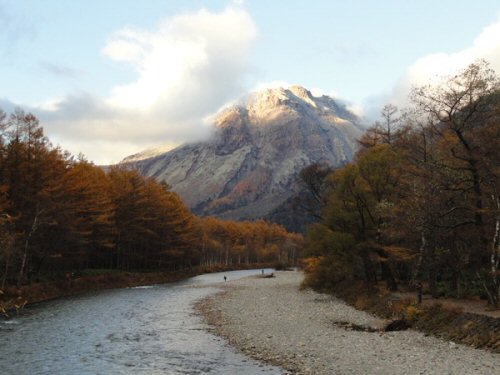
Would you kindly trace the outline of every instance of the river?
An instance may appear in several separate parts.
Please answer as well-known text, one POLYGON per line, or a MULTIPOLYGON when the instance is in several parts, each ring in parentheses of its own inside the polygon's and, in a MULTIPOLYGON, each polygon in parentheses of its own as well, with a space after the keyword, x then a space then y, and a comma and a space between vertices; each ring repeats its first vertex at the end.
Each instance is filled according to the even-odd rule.
POLYGON ((258 374, 271 375, 283 373, 280 369, 259 363, 236 352, 222 339, 207 331, 202 319, 194 314, 193 305, 196 301, 218 291, 217 283, 224 282, 223 276, 227 276, 228 281, 258 273, 258 269, 201 275, 178 283, 110 290, 47 302, 26 308, 20 315, 8 320, 0 320, 0 375, 49 375, 140 374, 156 375, 173 374, 228 374, 249 375, 258 374))

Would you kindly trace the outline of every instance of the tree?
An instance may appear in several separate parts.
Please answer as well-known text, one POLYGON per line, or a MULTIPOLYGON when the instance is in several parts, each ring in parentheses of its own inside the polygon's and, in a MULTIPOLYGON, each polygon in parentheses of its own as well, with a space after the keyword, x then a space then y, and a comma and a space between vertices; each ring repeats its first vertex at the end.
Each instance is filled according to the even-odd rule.
POLYGON ((326 204, 326 199, 328 188, 327 176, 332 173, 332 168, 328 165, 324 163, 314 163, 302 169, 299 174, 300 181, 305 188, 304 193, 297 198, 297 205, 307 214, 311 216, 316 220, 321 219, 321 212, 326 204))
POLYGON ((435 162, 439 164, 439 179, 441 187, 448 192, 453 203, 449 209, 448 218, 453 218, 447 229, 459 228, 468 235, 462 237, 467 247, 476 249, 470 261, 477 278, 481 281, 491 303, 497 305, 500 300, 497 272, 498 251, 494 244, 497 238, 496 231, 486 212, 495 212, 495 199, 488 199, 488 193, 495 190, 496 173, 492 167, 496 163, 492 160, 493 154, 483 153, 484 133, 491 132, 490 128, 498 127, 500 99, 500 81, 493 71, 485 61, 478 61, 456 75, 447 79, 443 84, 437 87, 426 86, 415 88, 412 93, 412 98, 419 112, 427 119, 428 127, 434 134, 438 147, 435 162))
POLYGON ((335 255, 331 261, 327 254, 325 259, 331 262, 340 262, 333 268, 338 270, 342 269, 353 272, 362 268, 365 280, 369 283, 377 283, 377 264, 380 269, 381 275, 391 289, 397 289, 397 284, 390 264, 392 253, 385 244, 382 235, 383 228, 386 224, 385 208, 391 204, 392 196, 401 175, 401 156, 388 145, 378 145, 357 154, 356 161, 334 172, 330 177, 332 189, 327 205, 324 210, 322 223, 314 229, 309 238, 318 238, 315 233, 323 233, 327 229, 332 233, 325 237, 339 242, 330 244, 331 248, 335 255), (348 266, 344 263, 346 258, 358 265, 348 266))
POLYGON ((39 124, 38 119, 31 114, 26 114, 21 110, 17 110, 10 116, 5 129, 5 137, 7 144, 4 151, 2 163, 2 175, 3 183, 8 186, 7 194, 10 202, 8 212, 11 217, 15 218, 16 246, 19 255, 18 284, 24 282, 40 269, 40 265, 44 258, 43 251, 50 246, 41 239, 43 234, 40 230, 42 226, 51 224, 51 220, 47 215, 47 209, 50 205, 49 187, 58 180, 57 176, 63 174, 66 166, 65 161, 59 150, 52 147, 43 133, 43 129, 39 124))
POLYGON ((15 246, 15 237, 13 229, 13 218, 8 214, 7 210, 9 203, 6 194, 7 188, 4 186, 0 188, 0 267, 1 265, 0 272, 1 278, 0 285, 0 289, 4 289, 7 280, 14 256, 15 246))
POLYGON ((140 176, 138 172, 113 167, 109 174, 112 184, 112 195, 115 208, 116 236, 116 267, 124 269, 140 268, 176 268, 190 264, 200 256, 195 252, 196 246, 196 226, 191 214, 177 195, 153 181, 140 176))
POLYGON ((288 234, 282 227, 261 221, 240 223, 212 218, 200 219, 193 215, 178 196, 166 185, 144 177, 135 171, 115 167, 106 172, 88 161, 82 156, 75 158, 50 144, 36 117, 19 109, 9 116, 0 110, 0 285, 31 283, 44 272, 81 270, 87 268, 110 268, 128 270, 174 270, 190 268, 199 264, 228 266, 237 263, 282 260, 296 254, 300 238, 288 234))
POLYGON ((111 197, 111 182, 102 169, 84 160, 80 159, 79 161, 72 161, 50 192, 52 200, 49 211, 57 224, 50 229, 50 234, 52 238, 52 253, 64 262, 66 267, 87 268, 91 266, 101 267, 111 267, 115 236, 114 207, 111 197))
POLYGON ((385 144, 392 145, 397 138, 399 133, 402 117, 398 115, 399 109, 395 106, 391 104, 386 104, 381 111, 381 121, 376 121, 373 126, 368 129, 367 130, 360 139, 359 142, 362 146, 366 148, 374 146, 378 144, 385 144))
MULTIPOLYGON (((478 61, 456 75, 448 78, 438 86, 426 86, 413 89, 412 96, 414 107, 406 111, 404 116, 396 117, 396 108, 388 105, 382 111, 383 123, 377 123, 360 141, 363 146, 352 163, 336 171, 329 177, 331 188, 321 223, 311 228, 306 247, 315 260, 311 263, 317 271, 311 275, 335 273, 344 277, 359 277, 361 273, 367 282, 374 284, 379 276, 385 279, 390 289, 394 289, 396 282, 405 282, 410 286, 418 281, 424 282, 434 296, 453 293, 459 297, 468 292, 476 293, 479 285, 491 304, 498 305, 500 300, 500 201, 499 196, 500 166, 500 80, 484 61, 478 61)), ((328 276, 318 279, 329 282, 328 276)))

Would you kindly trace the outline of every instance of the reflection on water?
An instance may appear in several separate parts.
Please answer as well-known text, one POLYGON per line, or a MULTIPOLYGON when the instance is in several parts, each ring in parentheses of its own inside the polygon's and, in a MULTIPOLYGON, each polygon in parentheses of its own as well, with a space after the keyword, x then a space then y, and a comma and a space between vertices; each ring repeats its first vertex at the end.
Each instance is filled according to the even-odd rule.
POLYGON ((81 374, 146 374, 151 375, 164 374, 281 374, 280 369, 263 365, 233 351, 222 339, 205 331, 206 327, 197 316, 193 315, 192 303, 218 290, 215 283, 224 282, 223 275, 229 280, 257 273, 253 270, 203 275, 172 285, 159 285, 106 291, 42 304, 26 309, 23 315, 11 320, 0 321, 0 374, 81 374), (208 285, 198 289, 185 286, 194 286, 208 285))

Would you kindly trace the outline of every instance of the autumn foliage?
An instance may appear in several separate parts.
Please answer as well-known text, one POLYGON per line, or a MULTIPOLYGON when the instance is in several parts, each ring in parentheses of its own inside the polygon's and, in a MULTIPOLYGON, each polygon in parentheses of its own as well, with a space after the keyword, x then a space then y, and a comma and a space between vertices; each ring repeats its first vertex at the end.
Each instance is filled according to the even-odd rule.
POLYGON ((329 286, 344 281, 362 279, 371 287, 384 280, 390 290, 423 284, 426 291, 435 296, 448 294, 460 297, 466 295, 482 296, 495 306, 500 302, 500 80, 484 61, 480 61, 438 85, 414 88, 411 95, 413 106, 401 114, 394 106, 385 106, 382 112, 382 120, 369 129, 360 141, 361 147, 353 162, 333 172, 324 180, 328 187, 322 197, 324 202, 321 220, 309 230, 307 241, 307 254, 316 259, 308 276, 310 284, 318 287, 329 286))
POLYGON ((118 167, 103 169, 87 161, 82 157, 75 157, 51 145, 45 136, 37 118, 18 109, 9 116, 0 111, 0 291, 7 285, 19 285, 50 277, 59 277, 89 269, 128 270, 138 271, 187 269, 198 265, 211 266, 281 262, 286 263, 295 261, 301 237, 287 232, 280 226, 262 221, 242 222, 223 221, 215 218, 199 218, 192 214, 177 194, 171 191, 168 186, 143 177, 138 172, 118 167))

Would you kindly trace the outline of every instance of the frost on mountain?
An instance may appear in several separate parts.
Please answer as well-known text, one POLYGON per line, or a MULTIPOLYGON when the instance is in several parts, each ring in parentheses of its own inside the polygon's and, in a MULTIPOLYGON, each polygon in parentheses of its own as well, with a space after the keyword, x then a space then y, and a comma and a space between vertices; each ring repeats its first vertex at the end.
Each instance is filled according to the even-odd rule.
POLYGON ((299 85, 288 88, 268 89, 250 94, 237 104, 223 110, 214 117, 215 133, 209 141, 183 145, 165 153, 141 160, 124 159, 143 174, 168 183, 196 213, 234 219, 252 219, 266 217, 299 191, 298 174, 302 168, 316 162, 323 162, 335 167, 351 160, 356 148, 356 139, 363 133, 357 117, 329 96, 316 97, 299 85))

